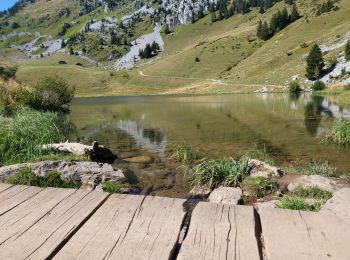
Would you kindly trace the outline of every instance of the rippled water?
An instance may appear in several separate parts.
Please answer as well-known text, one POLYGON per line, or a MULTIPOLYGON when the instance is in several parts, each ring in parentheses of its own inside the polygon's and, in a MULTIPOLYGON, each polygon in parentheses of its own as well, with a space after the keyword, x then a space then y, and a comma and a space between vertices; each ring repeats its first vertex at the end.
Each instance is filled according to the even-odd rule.
POLYGON ((302 163, 315 159, 326 159, 344 173, 350 172, 349 148, 343 147, 322 142, 322 137, 330 128, 333 122, 342 118, 350 118, 350 109, 341 107, 326 97, 314 97, 309 94, 302 95, 298 97, 285 94, 238 94, 234 95, 200 96, 162 96, 140 97, 109 97, 81 98, 75 99, 71 107, 71 117, 78 130, 79 139, 84 142, 96 140, 111 148, 123 158, 137 156, 145 154, 155 158, 154 162, 147 165, 128 167, 133 173, 141 186, 156 184, 160 187, 158 192, 167 195, 180 195, 186 193, 189 188, 180 177, 175 165, 171 165, 165 160, 167 147, 177 143, 187 143, 200 150, 202 154, 217 158, 230 156, 234 157, 241 154, 264 146, 277 164, 286 165, 297 161, 302 163))

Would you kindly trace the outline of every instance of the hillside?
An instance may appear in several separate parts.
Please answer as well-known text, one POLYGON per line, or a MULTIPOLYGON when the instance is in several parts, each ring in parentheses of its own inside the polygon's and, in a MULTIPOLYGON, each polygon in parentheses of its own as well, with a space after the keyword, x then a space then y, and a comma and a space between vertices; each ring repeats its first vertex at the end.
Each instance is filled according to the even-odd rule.
MULTIPOLYGON (((0 55, 4 61, 18 65, 17 80, 24 82, 34 82, 46 75, 59 74, 76 86, 78 95, 82 96, 103 95, 173 94, 188 93, 225 93, 258 91, 264 86, 269 91, 281 91, 293 78, 299 80, 301 84, 306 86, 310 83, 305 79, 306 56, 313 44, 318 43, 323 51, 326 64, 330 64, 336 58, 340 59, 346 42, 350 37, 350 1, 344 0, 332 3, 332 8, 323 12, 318 11, 324 1, 304 0, 296 0, 296 5, 301 17, 279 30, 270 38, 264 41, 256 36, 257 26, 260 20, 269 22, 272 16, 285 8, 291 13, 292 5, 281 1, 275 3, 270 1, 215 1, 211 3, 199 0, 173 1, 126 1, 43 0, 31 1, 21 0, 20 7, 0 15, 0 55), (147 57, 140 59, 141 50, 146 51, 147 44, 153 43, 157 43, 147 57), (217 18, 213 22, 213 12, 217 18), (259 11, 263 5, 264 12, 259 11)), ((350 64, 338 63, 336 71, 345 66, 350 72, 350 64)), ((334 82, 327 83, 338 83, 350 81, 346 76, 334 82)))

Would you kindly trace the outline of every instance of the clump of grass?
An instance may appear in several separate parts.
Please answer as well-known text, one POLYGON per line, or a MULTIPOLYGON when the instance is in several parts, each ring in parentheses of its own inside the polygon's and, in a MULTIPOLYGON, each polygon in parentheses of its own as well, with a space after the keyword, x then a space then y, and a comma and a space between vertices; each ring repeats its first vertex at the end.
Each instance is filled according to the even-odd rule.
POLYGON ((66 181, 61 179, 60 175, 57 171, 53 171, 49 172, 46 176, 39 176, 34 173, 31 168, 25 167, 19 170, 16 174, 10 177, 7 181, 8 183, 16 185, 25 185, 42 187, 46 187, 69 188, 78 188, 81 186, 81 182, 73 181, 66 181))
POLYGON ((191 162, 197 159, 198 159, 198 152, 190 146, 186 144, 182 144, 184 145, 176 145, 172 148, 173 152, 171 156, 171 158, 173 158, 181 162, 191 162))
POLYGON ((248 176, 243 182, 243 189, 251 196, 255 198, 259 198, 271 193, 277 189, 277 184, 276 180, 272 178, 268 178, 260 176, 248 176))
POLYGON ((126 188, 128 186, 125 184, 120 183, 113 181, 107 181, 102 184, 102 188, 105 192, 112 193, 118 193, 120 192, 122 188, 126 188))
POLYGON ((249 174, 249 168, 248 163, 250 158, 246 155, 245 155, 236 160, 232 158, 227 158, 219 160, 211 160, 205 159, 201 162, 192 168, 192 186, 205 186, 211 188, 217 187, 221 185, 228 186, 232 186, 237 187, 249 174))
POLYGON ((335 177, 336 175, 336 168, 331 166, 328 161, 311 161, 304 167, 299 170, 299 173, 303 175, 319 175, 327 177, 335 177))
POLYGON ((299 186, 295 188, 292 193, 292 196, 302 198, 314 199, 324 201, 326 201, 332 197, 332 193, 328 191, 323 190, 317 187, 305 188, 301 186, 299 186))
POLYGON ((335 143, 341 145, 346 145, 350 144, 350 120, 341 120, 343 121, 336 122, 333 126, 331 132, 326 135, 325 140, 329 142, 335 143))
POLYGON ((298 93, 302 91, 301 87, 300 86, 299 82, 295 81, 292 81, 289 85, 289 92, 292 93, 298 93))
POLYGON ((41 156, 48 152, 42 151, 42 145, 45 144, 60 142, 66 138, 63 130, 69 123, 57 113, 45 112, 40 112, 26 108, 20 108, 10 115, 0 114, 0 164, 8 164, 32 160, 33 158, 41 156))
POLYGON ((321 204, 320 202, 316 202, 312 203, 308 202, 304 199, 297 197, 286 196, 276 203, 276 207, 278 208, 295 210, 310 211, 318 212, 321 208, 321 204))

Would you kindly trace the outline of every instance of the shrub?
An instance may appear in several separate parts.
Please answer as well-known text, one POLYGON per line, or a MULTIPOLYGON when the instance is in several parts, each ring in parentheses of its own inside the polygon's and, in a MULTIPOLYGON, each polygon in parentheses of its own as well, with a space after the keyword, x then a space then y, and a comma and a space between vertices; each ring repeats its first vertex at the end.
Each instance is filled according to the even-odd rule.
POLYGON ((199 57, 195 57, 195 62, 200 62, 200 61, 199 57))
POLYGON ((7 80, 14 77, 17 71, 17 68, 15 67, 11 67, 3 65, 0 65, 0 78, 5 79, 3 80, 7 80))
POLYGON ((20 108, 14 112, 10 116, 2 114, 0 114, 0 164, 6 164, 26 161, 34 159, 36 157, 43 155, 42 146, 44 144, 48 144, 63 141, 65 137, 63 129, 67 127, 68 123, 65 119, 60 117, 58 114, 50 112, 40 112, 27 108, 20 108))
POLYGON ((42 187, 46 187, 69 188, 78 188, 81 186, 81 182, 71 181, 65 181, 61 179, 60 175, 57 171, 53 171, 49 172, 46 176, 39 176, 34 173, 33 170, 27 167, 23 167, 14 175, 10 177, 7 181, 8 183, 16 185, 25 185, 42 187))
POLYGON ((259 176, 253 177, 255 176, 248 176, 243 182, 243 188, 249 195, 253 197, 258 198, 262 197, 268 194, 273 192, 277 188, 277 184, 275 179, 259 176))
POLYGON ((193 148, 186 144, 182 144, 184 145, 175 145, 172 150, 173 150, 173 152, 171 156, 171 158, 175 158, 177 160, 181 162, 190 162, 196 160, 198 157, 197 150, 196 152, 193 148))
POLYGON ((315 91, 319 91, 324 90, 326 86, 324 82, 318 80, 313 84, 312 89, 315 91))
POLYGON ((345 47, 345 57, 347 61, 350 61, 350 40, 348 40, 345 47))
POLYGON ((227 158, 219 160, 209 160, 205 159, 200 163, 196 165, 192 168, 192 186, 206 186, 210 188, 214 188, 221 185, 228 186, 232 186, 237 187, 249 174, 249 169, 248 162, 250 158, 246 154, 237 160, 231 158, 227 158))
POLYGON ((330 132, 326 135, 325 140, 327 141, 341 145, 345 145, 350 144, 350 121, 348 120, 341 120, 343 121, 339 121, 334 124, 330 132))
POLYGON ((289 92, 292 93, 297 93, 301 91, 302 91, 302 90, 299 83, 296 81, 292 81, 289 85, 289 92))
POLYGON ((321 203, 319 202, 310 203, 303 199, 296 197, 284 196, 278 203, 277 201, 276 207, 278 208, 296 210, 309 211, 313 211, 317 212, 319 211, 321 207, 321 203))
POLYGON ((344 85, 343 89, 346 91, 349 91, 350 89, 350 84, 346 84, 348 85, 344 85))
POLYGON ((74 96, 74 88, 68 85, 65 80, 56 76, 57 77, 47 77, 37 83, 30 92, 28 91, 24 95, 23 102, 36 109, 51 110, 59 110, 64 106, 71 102, 71 101, 74 96))

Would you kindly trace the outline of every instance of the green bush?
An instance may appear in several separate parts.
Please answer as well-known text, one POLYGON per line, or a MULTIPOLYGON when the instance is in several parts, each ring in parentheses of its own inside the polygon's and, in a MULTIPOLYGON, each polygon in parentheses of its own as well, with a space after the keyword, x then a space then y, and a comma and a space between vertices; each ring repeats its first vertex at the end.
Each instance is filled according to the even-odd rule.
POLYGON ((68 123, 66 119, 59 116, 59 114, 51 112, 41 112, 26 108, 20 108, 10 115, 0 114, 0 164, 8 164, 32 160, 39 156, 46 154, 42 150, 42 145, 64 141, 65 137, 65 133, 64 129, 67 128, 68 123))
POLYGON ((343 121, 336 122, 333 126, 330 132, 325 136, 325 140, 329 142, 335 143, 341 145, 346 145, 350 144, 350 120, 341 120, 343 121))
POLYGON ((70 103, 74 96, 75 89, 69 85, 65 80, 59 77, 55 76, 56 77, 47 77, 40 81, 35 85, 31 91, 23 91, 22 96, 23 102, 31 107, 36 109, 47 110, 59 110, 64 106, 70 103))
POLYGON ((16 174, 10 177, 7 181, 8 183, 16 185, 25 185, 43 187, 69 188, 76 188, 74 189, 80 188, 81 184, 81 182, 71 181, 66 181, 62 180, 58 172, 57 171, 53 171, 49 172, 46 176, 39 176, 34 173, 31 168, 25 167, 19 170, 16 174))
POLYGON ((348 40, 345 47, 345 56, 347 61, 350 61, 350 40, 348 40))
POLYGON ((2 65, 0 65, 0 78, 5 79, 3 80, 7 80, 14 77, 17 71, 17 68, 15 67, 10 67, 2 65))
POLYGON ((277 188, 277 184, 276 180, 272 178, 268 178, 260 176, 248 176, 243 182, 243 189, 251 196, 257 198, 259 198, 271 193, 277 188))
POLYGON ((326 86, 325 83, 324 83, 321 81, 318 80, 313 84, 312 89, 315 91, 319 91, 324 90, 326 86))
POLYGON ((289 92, 292 93, 299 93, 301 90, 302 92, 302 90, 299 83, 296 81, 292 81, 289 85, 289 92))
POLYGON ((281 200, 277 202, 276 207, 278 208, 296 210, 309 211, 313 211, 317 212, 319 211, 321 207, 321 203, 320 202, 316 202, 312 203, 308 202, 304 199, 296 197, 284 196, 281 200))
POLYGON ((192 186, 205 186, 211 188, 215 188, 221 185, 228 186, 232 186, 237 187, 249 174, 249 168, 248 163, 250 158, 246 154, 237 160, 231 158, 227 158, 219 160, 209 160, 205 159, 200 163, 196 165, 192 168, 192 186))

